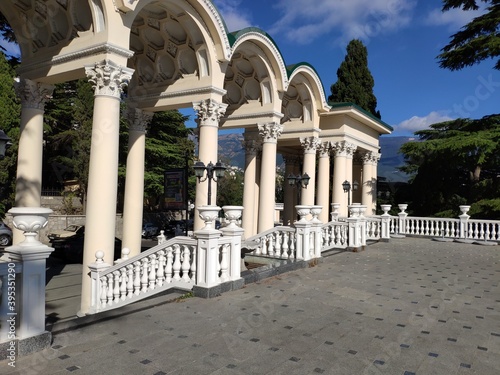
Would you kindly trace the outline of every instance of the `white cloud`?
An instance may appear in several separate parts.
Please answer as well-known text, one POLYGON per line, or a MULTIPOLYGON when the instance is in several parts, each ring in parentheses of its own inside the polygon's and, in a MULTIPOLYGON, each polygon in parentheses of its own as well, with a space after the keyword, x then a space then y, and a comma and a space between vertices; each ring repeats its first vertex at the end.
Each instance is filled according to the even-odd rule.
POLYGON ((332 39, 338 43, 344 44, 355 37, 366 41, 375 36, 383 33, 392 32, 404 27, 409 24, 416 4, 416 0, 293 0, 279 0, 274 7, 281 13, 280 20, 273 25, 269 31, 271 35, 282 33, 289 39, 299 43, 305 44, 314 39, 325 38, 332 39), (338 34, 333 38, 326 36, 335 30, 338 34))
POLYGON ((449 121, 453 119, 446 114, 434 111, 423 117, 415 116, 402 122, 394 127, 396 132, 414 132, 420 130, 427 129, 432 124, 449 121))
POLYGON ((486 9, 483 7, 476 11, 464 11, 460 9, 452 9, 444 12, 440 9, 435 9, 430 12, 425 20, 426 24, 433 26, 448 26, 448 29, 452 31, 457 31, 468 23, 474 18, 477 17, 486 12, 486 9))
POLYGON ((214 2, 221 14, 224 20, 229 31, 236 31, 242 29, 246 27, 253 26, 251 20, 251 13, 240 6, 242 0, 215 0, 214 2))

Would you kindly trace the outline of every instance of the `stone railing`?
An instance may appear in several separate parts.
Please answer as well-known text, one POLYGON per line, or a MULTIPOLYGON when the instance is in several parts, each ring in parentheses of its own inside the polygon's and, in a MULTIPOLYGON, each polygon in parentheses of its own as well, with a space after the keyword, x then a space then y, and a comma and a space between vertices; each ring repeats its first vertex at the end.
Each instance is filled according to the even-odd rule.
POLYGON ((288 259, 292 259, 296 258, 296 242, 295 238, 296 234, 294 228, 282 226, 278 226, 254 236, 250 237, 244 242, 243 246, 249 249, 255 249, 250 253, 253 255, 265 257, 288 259))
POLYGON ((244 231, 234 223, 241 217, 242 207, 230 206, 224 207, 226 216, 231 223, 221 231, 217 230, 212 226, 220 208, 215 206, 204 206, 198 208, 200 215, 205 222, 205 227, 194 233, 194 238, 180 236, 169 240, 162 241, 156 246, 132 258, 128 258, 129 249, 122 249, 122 257, 112 266, 103 262, 104 255, 101 251, 96 252, 96 262, 89 266, 91 272, 92 286, 90 314, 117 308, 174 288, 184 290, 193 290, 197 288, 199 296, 210 296, 210 289, 230 281, 235 282, 241 281, 241 236, 244 231))

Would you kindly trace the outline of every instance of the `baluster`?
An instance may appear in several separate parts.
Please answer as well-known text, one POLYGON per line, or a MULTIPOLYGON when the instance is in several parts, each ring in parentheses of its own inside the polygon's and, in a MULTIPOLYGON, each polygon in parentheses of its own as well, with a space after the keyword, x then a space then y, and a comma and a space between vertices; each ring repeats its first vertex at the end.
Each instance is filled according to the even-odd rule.
POLYGON ((276 257, 281 257, 281 252, 282 252, 281 248, 282 244, 282 236, 285 234, 282 232, 277 232, 276 235, 275 248, 274 253, 276 257))
POLYGON ((127 297, 130 298, 133 296, 134 286, 134 269, 132 264, 128 264, 130 265, 127 265, 127 297))
POLYGON ((107 303, 107 277, 105 276, 100 278, 101 286, 100 302, 100 306, 105 307, 107 303))
POLYGON ((134 293, 135 295, 139 295, 140 293, 141 279, 140 281, 141 267, 141 262, 139 261, 137 261, 133 263, 134 265, 134 293))
POLYGON ((480 239, 484 240, 488 239, 485 236, 485 226, 488 224, 482 223, 478 224, 480 225, 480 239))
POLYGON ((289 239, 289 232, 285 231, 283 235, 284 236, 283 241, 282 251, 281 258, 287 259, 289 257, 288 253, 289 245, 288 243, 289 239))
POLYGON ((109 274, 107 275, 108 281, 107 300, 107 304, 110 306, 112 306, 113 300, 113 289, 114 291, 113 282, 113 274, 109 274))
POLYGON ((188 246, 184 244, 184 249, 183 253, 184 253, 182 265, 182 280, 186 282, 190 281, 189 271, 190 267, 190 251, 188 246))
POLYGON ((341 242, 343 246, 347 246, 348 244, 348 231, 347 226, 342 225, 341 230, 341 234, 342 240, 341 242))
POLYGON ((157 265, 156 258, 157 260, 156 254, 153 254, 149 256, 150 262, 150 266, 148 279, 149 283, 149 289, 152 290, 155 288, 156 284, 156 269, 157 265))
POLYGON ((228 254, 229 244, 226 244, 222 246, 221 252, 220 273, 220 281, 223 282, 227 281, 229 279, 228 268, 228 254))
POLYGON ((176 244, 173 246, 174 250, 174 254, 173 273, 173 278, 175 281, 179 281, 180 279, 181 262, 180 261, 180 246, 176 244))
POLYGON ((122 301, 126 299, 127 295, 127 280, 128 282, 127 274, 127 270, 124 266, 120 271, 120 280, 121 278, 120 287, 120 298, 122 301))
POLYGON ((257 242, 261 245, 259 246, 258 246, 254 252, 255 255, 261 255, 262 253, 263 242, 262 238, 258 238, 260 239, 257 239, 257 242))
POLYGON ((162 286, 164 284, 165 276, 165 255, 164 257, 165 252, 161 249, 158 253, 158 267, 157 274, 158 286, 162 286))
POLYGON ((290 244, 289 248, 290 250, 289 259, 295 259, 296 239, 296 237, 295 232, 291 232, 290 235, 290 244))
POLYGON ((166 248, 167 253, 166 270, 166 283, 171 283, 172 281, 173 261, 173 254, 172 249, 170 246, 167 250, 166 248))
POLYGON ((148 283, 148 258, 143 258, 142 261, 142 266, 141 285, 141 292, 143 292, 143 293, 147 291, 148 283))
POLYGON ((262 237, 262 251, 261 255, 263 256, 267 256, 268 252, 267 251, 267 235, 263 236, 262 237))
POLYGON ((191 280, 194 284, 196 281, 196 275, 197 269, 196 262, 197 256, 196 254, 197 250, 196 246, 193 246, 192 249, 192 254, 191 273, 191 280))
POLYGON ((274 255, 274 234, 272 233, 267 237, 269 238, 268 249, 268 256, 273 257, 274 255))

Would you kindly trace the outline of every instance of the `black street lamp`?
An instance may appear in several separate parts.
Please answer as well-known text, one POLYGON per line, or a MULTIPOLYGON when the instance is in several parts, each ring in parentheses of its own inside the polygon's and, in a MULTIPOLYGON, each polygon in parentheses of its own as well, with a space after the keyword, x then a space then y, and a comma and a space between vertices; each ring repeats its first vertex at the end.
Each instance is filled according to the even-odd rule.
POLYGON ((310 176, 306 173, 305 172, 302 176, 300 175, 295 176, 294 174, 290 174, 287 178, 289 186, 295 187, 295 185, 298 189, 298 203, 300 206, 301 202, 300 203, 301 195, 301 189, 303 188, 307 188, 308 185, 310 180, 310 176))
MULTIPOLYGON (((350 193, 351 189, 351 185, 349 181, 345 180, 342 184, 343 189, 345 193, 348 193, 348 205, 352 204, 351 203, 350 193)), ((357 181, 354 181, 352 185, 352 190, 354 191, 358 190, 359 184, 357 181)))
POLYGON ((197 177, 199 182, 205 182, 208 178, 208 193, 207 197, 209 207, 211 204, 211 181, 217 182, 220 178, 224 178, 224 174, 226 169, 221 162, 217 162, 215 165, 210 161, 206 167, 202 161, 197 161, 193 166, 195 172, 195 176, 197 177), (203 178, 205 171, 207 172, 206 176, 203 178))
POLYGON ((11 145, 10 141, 11 139, 5 134, 3 130, 0 129, 0 160, 4 158, 5 156, 6 149, 11 145))

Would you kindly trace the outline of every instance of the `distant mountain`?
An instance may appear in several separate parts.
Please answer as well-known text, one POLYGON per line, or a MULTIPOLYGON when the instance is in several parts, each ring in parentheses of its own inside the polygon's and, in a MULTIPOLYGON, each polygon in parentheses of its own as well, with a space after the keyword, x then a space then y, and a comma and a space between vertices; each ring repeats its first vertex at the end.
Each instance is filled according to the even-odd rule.
MULTIPOLYGON (((407 176, 403 173, 398 171, 397 167, 404 165, 404 158, 399 152, 400 147, 405 143, 416 139, 409 137, 385 137, 380 137, 381 159, 378 165, 378 175, 392 182, 407 181, 407 176)), ((245 152, 242 145, 243 137, 242 133, 232 133, 230 134, 223 134, 219 135, 218 151, 219 159, 226 163, 240 168, 244 168, 245 162, 245 152)), ((277 162, 281 165, 281 156, 277 162)))

